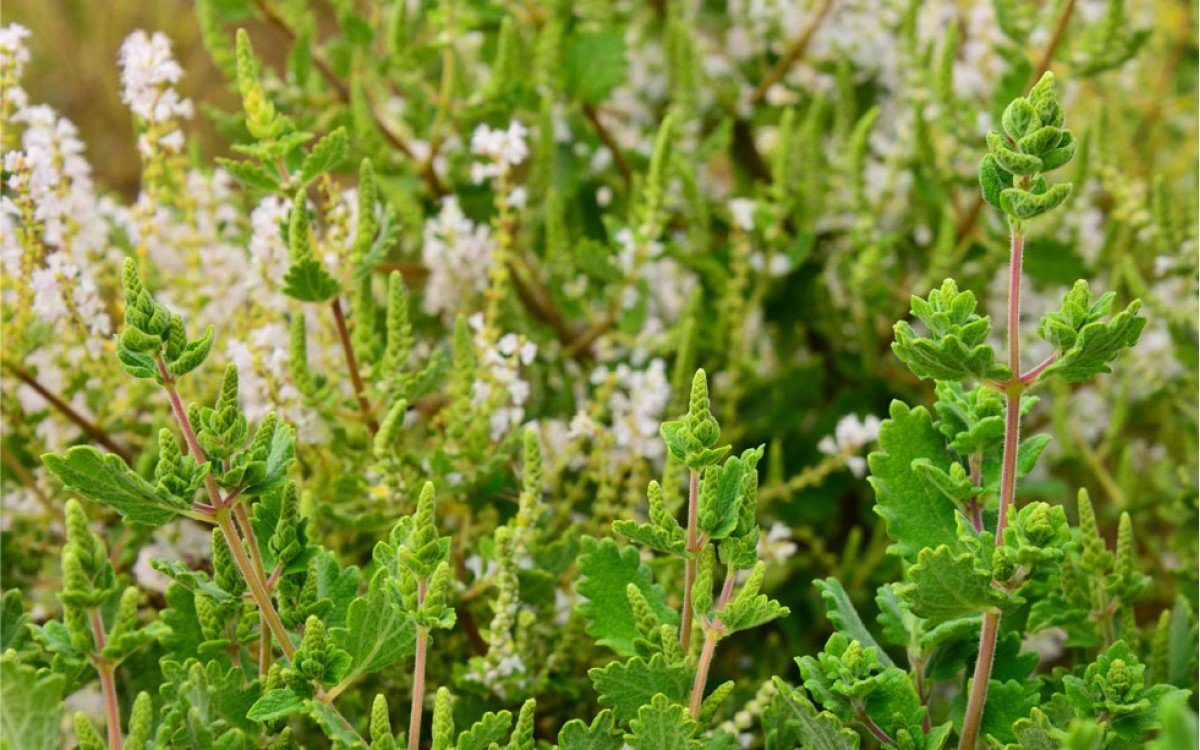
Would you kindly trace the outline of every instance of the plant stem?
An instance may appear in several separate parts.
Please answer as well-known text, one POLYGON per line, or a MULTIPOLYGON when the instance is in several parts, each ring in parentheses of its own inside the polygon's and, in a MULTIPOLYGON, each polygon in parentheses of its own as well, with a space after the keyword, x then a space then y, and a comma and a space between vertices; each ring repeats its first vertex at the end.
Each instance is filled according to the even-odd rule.
MULTIPOLYGON (((417 633, 412 700, 408 730, 408 750, 418 750, 419 744, 422 715, 428 639, 428 628, 418 625, 417 633)), ((423 605, 426 592, 426 581, 418 581, 417 599, 418 609, 423 605)))
POLYGON ((121 750, 122 742, 119 707, 117 699, 113 665, 100 654, 106 644, 105 632, 98 608, 94 607, 89 610, 89 620, 93 635, 96 651, 93 663, 99 675, 105 706, 108 742, 108 750, 121 750))
POLYGON ((690 715, 693 720, 698 720, 700 711, 704 696, 708 673, 717 643, 720 637, 719 632, 716 628, 709 628, 706 632, 706 636, 698 664, 690 702, 690 715))
POLYGON ((338 336, 346 359, 349 372, 360 410, 372 434, 378 432, 379 426, 373 415, 371 406, 365 395, 365 388, 360 374, 356 356, 347 328, 344 314, 339 296, 334 298, 331 304, 338 336))
POLYGON ((291 641, 283 624, 271 601, 263 581, 258 577, 244 548, 240 537, 227 509, 223 509, 217 513, 216 520, 234 556, 234 560, 247 583, 264 621, 279 642, 286 657, 291 660, 295 652, 295 648, 291 641))
MULTIPOLYGON (((237 524, 246 540, 257 576, 264 582, 264 586, 269 592, 270 587, 257 539, 245 507, 240 503, 234 503, 233 508, 237 524)), ((260 628, 260 640, 258 664, 260 675, 265 676, 271 662, 271 643, 269 631, 265 628, 260 628)))
POLYGON ((87 436, 121 458, 127 463, 131 463, 133 459, 131 451, 119 445, 103 427, 89 420, 61 398, 49 390, 30 372, 10 362, 6 362, 5 367, 22 382, 26 384, 82 431, 87 436))
POLYGON ((685 565, 684 598, 680 638, 682 650, 686 654, 690 646, 693 614, 692 613, 692 590, 696 574, 696 550, 698 518, 698 496, 699 472, 693 469, 690 474, 687 528, 687 542, 686 551, 688 555, 685 565))
MULTIPOLYGON (((995 538, 998 547, 1002 543, 1009 509, 1014 503, 1017 455, 1019 446, 1021 392, 1025 389, 1020 374, 1019 318, 1022 257, 1024 236, 1018 224, 1011 225, 1011 253, 1008 316, 1009 364, 1013 374, 1005 386, 1006 406, 1005 438, 1003 451, 999 513, 995 538)), ((984 614, 979 650, 959 744, 959 750, 973 750, 977 743, 993 662, 1001 614, 997 611, 990 611, 984 614)))

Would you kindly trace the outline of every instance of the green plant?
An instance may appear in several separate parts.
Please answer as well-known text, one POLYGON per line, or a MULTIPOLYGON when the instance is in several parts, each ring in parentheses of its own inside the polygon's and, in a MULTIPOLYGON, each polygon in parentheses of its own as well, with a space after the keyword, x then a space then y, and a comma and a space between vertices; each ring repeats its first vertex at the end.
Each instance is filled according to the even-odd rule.
POLYGON ((189 21, 229 86, 230 111, 183 71, 165 34, 133 32, 120 47, 122 111, 138 136, 115 161, 142 162, 136 200, 107 192, 115 177, 98 163, 94 181, 76 128, 20 89, 45 87, 36 50, 90 26, 91 8, 42 39, 13 24, 0 30, 0 133, 5 149, 0 213, 3 517, 0 521, 0 746, 98 748, 712 748, 1166 747, 1195 733, 1195 322, 1177 300, 1195 293, 1194 151, 1184 141, 1196 113, 1173 64, 1195 46, 1168 0, 1148 14, 1115 0, 1101 19, 1067 2, 928 3, 666 4, 202 0, 171 32, 187 40, 189 21), (212 159, 198 133, 208 127, 228 146, 212 159), (1071 70, 1060 105, 1049 67, 1071 70), (997 111, 982 165, 970 157, 997 111), (1008 313, 994 335, 985 308, 1008 313), (1021 307, 1051 311, 1022 325, 1021 307))

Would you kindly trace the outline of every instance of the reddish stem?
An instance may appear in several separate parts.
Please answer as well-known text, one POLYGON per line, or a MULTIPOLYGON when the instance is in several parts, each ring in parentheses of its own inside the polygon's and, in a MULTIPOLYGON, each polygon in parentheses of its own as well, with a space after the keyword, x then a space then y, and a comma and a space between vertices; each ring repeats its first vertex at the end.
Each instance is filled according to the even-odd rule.
POLYGON ((106 644, 105 632, 98 608, 92 607, 89 612, 89 620, 93 634, 96 652, 93 662, 99 675, 105 706, 108 742, 109 750, 122 750, 122 737, 120 727, 120 715, 115 682, 113 665, 104 657, 100 655, 106 644))
POLYGON ((690 715, 693 720, 698 720, 700 711, 704 696, 708 673, 719 637, 719 632, 715 629, 708 628, 698 664, 690 701, 690 715))
MULTIPOLYGON (((1014 501, 1017 457, 1019 445, 1021 392, 1025 389, 1020 377, 1019 320, 1023 235, 1016 225, 1012 231, 1008 317, 1009 354, 1012 379, 1005 385, 1006 405, 1006 418, 1001 480, 1000 503, 995 539, 998 547, 1003 541, 1003 533, 1007 525, 1008 512, 1014 501)), ((985 612, 981 635, 979 652, 959 743, 959 750, 973 750, 977 744, 993 662, 1000 619, 999 611, 985 612)))
MULTIPOLYGON (((418 750, 422 718, 423 700, 425 684, 426 659, 428 643, 428 629, 422 626, 418 626, 417 633, 412 700, 408 733, 408 750, 418 750)), ((425 599, 427 583, 421 579, 418 583, 417 598, 417 605, 419 609, 425 599)))
POLYGON ((339 297, 335 297, 331 304, 339 339, 346 359, 349 372, 360 410, 372 434, 376 433, 379 428, 378 424, 373 415, 371 406, 365 395, 365 388, 360 374, 356 356, 348 331, 342 306, 339 297))

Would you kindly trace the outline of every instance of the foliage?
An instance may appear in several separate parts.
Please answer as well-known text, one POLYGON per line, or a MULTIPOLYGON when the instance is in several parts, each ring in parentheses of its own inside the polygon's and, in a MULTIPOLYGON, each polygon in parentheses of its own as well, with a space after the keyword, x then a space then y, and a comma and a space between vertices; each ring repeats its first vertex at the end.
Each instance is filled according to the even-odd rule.
MULTIPOLYGON (((1196 295, 1194 100, 1194 31, 1174 3, 1108 2, 1102 15, 1063 2, 560 3, 200 0, 170 33, 201 40, 225 91, 190 87, 204 74, 161 33, 132 32, 119 49, 122 114, 137 131, 122 159, 141 163, 135 196, 116 192, 84 118, 82 133, 48 107, 42 69, 65 65, 17 23, 0 28, 3 479, 0 742, 3 747, 159 748, 616 749, 1176 747, 1196 736, 1196 319, 1180 300, 1196 295)), ((86 27, 92 10, 80 7, 59 33, 86 27)))

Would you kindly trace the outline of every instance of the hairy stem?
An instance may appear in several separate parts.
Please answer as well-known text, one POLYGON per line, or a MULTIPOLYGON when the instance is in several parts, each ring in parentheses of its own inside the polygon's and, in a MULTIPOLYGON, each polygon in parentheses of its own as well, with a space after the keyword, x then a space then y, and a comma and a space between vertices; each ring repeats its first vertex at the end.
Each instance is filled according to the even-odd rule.
MULTIPOLYGON (((1020 400, 1024 386, 1020 374, 1020 352, 1019 329, 1021 274, 1024 236, 1019 226, 1014 224, 1011 229, 1011 250, 1008 317, 1009 363, 1013 376, 1005 386, 1006 404, 1005 434, 1003 451, 999 513, 995 538, 998 547, 1002 542, 1009 510, 1014 501, 1020 426, 1020 400)), ((993 662, 1000 621, 1000 612, 985 612, 981 636, 980 645, 958 750, 973 750, 977 743, 993 662)))
POLYGON ((693 469, 690 474, 687 528, 687 543, 686 550, 689 556, 686 560, 685 571, 683 609, 680 636, 682 649, 686 655, 690 645, 693 615, 692 612, 692 590, 696 575, 696 553, 698 515, 699 473, 693 469))
MULTIPOLYGON (((260 580, 264 582, 264 587, 269 591, 270 587, 257 539, 250 520, 249 515, 244 505, 240 503, 234 503, 233 508, 238 526, 247 543, 256 574, 260 580)), ((260 640, 258 662, 260 675, 265 676, 269 668, 271 660, 271 643, 269 630, 260 627, 260 640)))
MULTIPOLYGON (((408 732, 408 750, 418 750, 420 734, 425 686, 426 659, 428 643, 428 628, 418 625, 417 634, 412 699, 408 732)), ((417 593, 418 609, 423 604, 426 592, 426 581, 419 581, 417 593)))
POLYGON ((88 419, 61 398, 49 390, 30 372, 10 362, 6 362, 5 367, 19 380, 27 385, 37 393, 48 403, 78 427, 89 438, 120 457, 127 463, 131 463, 133 458, 130 450, 118 444, 104 428, 88 419))
POLYGON ((235 563, 246 580, 253 598, 258 606, 264 621, 274 635, 285 655, 290 660, 294 657, 295 649, 279 616, 274 607, 264 583, 258 576, 243 546, 242 541, 227 509, 217 512, 216 520, 234 556, 235 563))
POLYGON ((339 297, 334 297, 331 305, 339 339, 347 362, 347 366, 361 413, 372 434, 376 433, 379 428, 378 423, 374 418, 371 406, 365 395, 365 388, 362 380, 353 346, 348 331, 342 306, 339 297))
POLYGON ((109 750, 122 750, 122 736, 120 728, 120 714, 115 685, 114 666, 100 654, 106 644, 105 632, 98 607, 92 607, 88 613, 96 650, 96 654, 93 663, 98 672, 105 708, 108 743, 109 750))
POLYGON ((693 720, 698 720, 706 686, 708 674, 717 643, 720 637, 718 629, 710 628, 706 632, 706 636, 698 664, 690 701, 690 715, 693 720))

